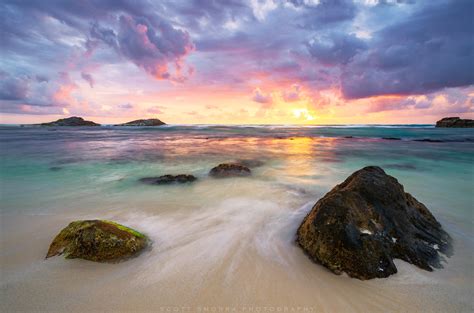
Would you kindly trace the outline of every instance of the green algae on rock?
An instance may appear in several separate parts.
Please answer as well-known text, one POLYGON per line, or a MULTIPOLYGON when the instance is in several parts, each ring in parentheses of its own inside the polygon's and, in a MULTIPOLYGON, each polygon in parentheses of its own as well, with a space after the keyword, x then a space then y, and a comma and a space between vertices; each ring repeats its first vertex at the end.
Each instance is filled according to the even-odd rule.
POLYGON ((46 258, 64 254, 67 259, 81 258, 87 260, 99 262, 116 262, 134 256, 146 247, 149 240, 145 235, 135 230, 120 224, 106 220, 80 220, 72 222, 58 234, 50 245, 46 258))

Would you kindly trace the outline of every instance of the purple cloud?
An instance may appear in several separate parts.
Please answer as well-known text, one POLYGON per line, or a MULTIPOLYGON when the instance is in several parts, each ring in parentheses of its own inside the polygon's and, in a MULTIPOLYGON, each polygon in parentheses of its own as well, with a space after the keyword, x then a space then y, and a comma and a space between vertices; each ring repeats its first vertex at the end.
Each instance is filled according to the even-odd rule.
POLYGON ((471 86, 474 82, 474 49, 472 15, 474 11, 474 2, 467 0, 460 0, 440 4, 432 4, 423 10, 418 11, 403 20, 384 28, 375 34, 368 50, 354 57, 352 62, 345 67, 341 79, 343 95, 348 98, 359 98, 387 94, 421 94, 449 87, 471 86))
POLYGON ((81 76, 85 81, 89 83, 90 87, 93 88, 95 83, 94 79, 91 74, 85 73, 86 72, 81 72, 81 76))
POLYGON ((255 88, 253 95, 252 100, 259 103, 263 104, 266 106, 271 106, 273 100, 270 94, 264 94, 258 87, 256 90, 255 88))
POLYGON ((367 46, 364 41, 352 34, 332 33, 321 38, 315 38, 308 42, 307 46, 309 53, 321 63, 328 66, 343 65, 347 64, 356 54, 365 49, 367 46))
MULTIPOLYGON (((377 5, 365 1, 331 0, 250 1, 244 0, 210 1, 191 0, 187 1, 103 0, 63 1, 5 0, 0 3, 0 35, 2 42, 0 72, 5 73, 0 82, 1 109, 10 112, 16 111, 31 114, 57 111, 64 107, 87 107, 100 112, 101 105, 110 106, 124 90, 134 90, 145 96, 149 92, 174 92, 180 88, 187 90, 206 87, 210 90, 229 90, 246 95, 255 85, 265 90, 273 90, 271 86, 289 86, 296 83, 298 88, 282 91, 281 96, 285 102, 298 101, 302 89, 319 107, 327 103, 317 93, 327 89, 335 90, 348 100, 388 94, 411 95, 435 93, 474 84, 474 51, 472 15, 474 3, 468 0, 423 2, 405 1, 378 1, 377 5), (95 89, 94 99, 100 104, 88 106, 90 91, 84 92, 84 84, 74 84, 82 79, 95 89), (104 87, 117 90, 110 101, 96 98, 104 87), (185 84, 158 82, 152 77, 185 84), (67 77, 57 77, 59 72, 69 73, 67 77), (104 86, 95 85, 95 80, 104 82, 104 86)), ((408 100, 386 105, 378 104, 372 109, 383 110, 398 107, 421 109, 425 103, 408 100)), ((266 108, 272 107, 273 97, 257 88, 251 98, 266 108)), ((133 99, 123 99, 124 106, 133 99)), ((468 106, 464 100, 460 110, 468 106)), ((461 94, 449 98, 452 102, 461 94)))
POLYGON ((180 80, 184 77, 180 74, 181 66, 181 59, 191 51, 194 47, 187 32, 176 28, 164 20, 158 20, 156 29, 151 25, 146 18, 134 18, 130 16, 122 15, 120 18, 120 24, 118 36, 119 51, 137 65, 155 77, 161 79, 173 78, 168 69, 168 63, 174 64, 176 72, 175 79, 180 80))
POLYGON ((133 105, 129 103, 122 103, 124 104, 119 104, 118 103, 117 108, 125 110, 130 110, 134 108, 134 105, 133 105))
POLYGON ((28 88, 29 88, 27 79, 17 78, 12 77, 6 73, 0 71, 0 100, 21 100, 26 98, 28 92, 28 88))
POLYGON ((300 100, 301 86, 300 86, 296 84, 292 86, 293 87, 289 90, 287 90, 282 93, 282 96, 285 102, 292 102, 300 100))

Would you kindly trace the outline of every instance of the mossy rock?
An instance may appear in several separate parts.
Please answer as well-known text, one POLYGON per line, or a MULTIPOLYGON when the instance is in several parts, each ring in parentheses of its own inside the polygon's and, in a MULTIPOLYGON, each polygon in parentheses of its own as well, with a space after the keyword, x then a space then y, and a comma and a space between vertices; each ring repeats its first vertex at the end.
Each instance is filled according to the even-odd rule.
POLYGON ((87 260, 98 262, 117 262, 135 256, 147 246, 149 241, 145 235, 137 231, 130 228, 111 221, 103 220, 82 220, 72 222, 58 234, 50 245, 46 258, 63 254, 68 259, 81 258, 87 260))

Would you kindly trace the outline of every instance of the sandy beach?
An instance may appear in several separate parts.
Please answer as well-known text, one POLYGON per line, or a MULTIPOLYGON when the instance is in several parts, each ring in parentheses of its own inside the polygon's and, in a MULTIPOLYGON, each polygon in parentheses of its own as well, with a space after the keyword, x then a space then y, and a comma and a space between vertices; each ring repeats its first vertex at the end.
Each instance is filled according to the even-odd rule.
MULTIPOLYGON (((393 144, 390 140, 374 139, 380 131, 371 129, 372 138, 317 137, 318 130, 300 130, 305 137, 295 137, 295 130, 282 129, 279 137, 288 133, 291 137, 281 139, 258 136, 245 130, 232 129, 228 131, 213 131, 217 138, 211 139, 200 130, 177 129, 157 135, 156 131, 110 130, 57 130, 54 138, 38 136, 40 130, 9 130, 1 132, 3 142, 8 148, 3 155, 2 170, 1 257, 1 311, 96 312, 218 311, 227 310, 243 311, 354 312, 469 312, 472 308, 472 256, 473 251, 471 209, 472 197, 467 191, 472 183, 472 169, 466 165, 472 160, 472 143, 441 144, 417 143, 406 140, 393 144), (310 260, 294 242, 296 229, 316 201, 359 166, 378 163, 403 183, 407 189, 427 205, 454 240, 454 255, 444 263, 444 269, 429 272, 397 259, 398 273, 388 278, 363 281, 335 274, 310 260), (152 246, 137 257, 117 264, 103 264, 82 260, 67 260, 57 257, 45 260, 46 251, 53 237, 72 220, 96 218, 113 220, 142 231, 153 241, 152 246), (207 177, 208 169, 222 161, 236 158, 259 159, 264 164, 254 169, 252 177, 219 180, 207 177), (168 173, 192 172, 199 180, 191 185, 151 186, 138 183, 140 176, 168 173), (20 135, 31 140, 27 148, 22 142, 6 140, 20 135), (54 166, 60 166, 61 170, 50 170, 54 166), (414 168, 402 167, 409 162, 414 168), (371 154, 363 153, 370 147, 371 154)), ((410 135, 417 130, 395 130, 410 135)))

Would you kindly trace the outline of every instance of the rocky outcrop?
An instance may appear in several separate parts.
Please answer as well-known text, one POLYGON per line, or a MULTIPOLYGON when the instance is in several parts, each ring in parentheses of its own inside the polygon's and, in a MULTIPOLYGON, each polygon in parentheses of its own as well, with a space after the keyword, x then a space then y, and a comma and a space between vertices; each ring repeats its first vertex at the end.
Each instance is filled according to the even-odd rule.
POLYGON ((209 173, 210 176, 216 178, 220 178, 241 176, 247 176, 251 175, 251 170, 247 167, 241 164, 235 163, 222 163, 224 164, 220 164, 212 169, 209 173))
POLYGON ((474 120, 470 119, 461 119, 458 117, 446 117, 436 122, 436 127, 461 128, 473 128, 474 126, 474 120))
POLYGON ((158 119, 138 119, 140 120, 136 120, 121 124, 115 125, 118 126, 159 126, 166 125, 165 123, 158 119))
POLYGON ((46 258, 62 254, 68 259, 79 258, 92 261, 101 262, 116 262, 134 256, 146 247, 148 243, 147 237, 139 232, 127 227, 111 221, 101 220, 84 220, 72 222, 57 235, 50 246, 46 258))
POLYGON ((100 126, 100 124, 95 123, 91 121, 87 121, 80 117, 68 117, 70 118, 59 119, 55 121, 52 122, 39 124, 41 126, 100 126))
POLYGON ((155 185, 162 185, 178 183, 182 184, 183 183, 188 183, 193 182, 198 179, 195 176, 191 175, 183 174, 179 174, 181 175, 165 175, 157 177, 147 177, 139 179, 139 181, 146 184, 155 185))
POLYGON ((397 272, 393 259, 398 258, 413 264, 425 270, 431 271, 433 267, 441 268, 442 253, 449 256, 451 252, 451 239, 438 222, 425 206, 404 190, 403 186, 393 177, 386 174, 380 167, 370 166, 357 171, 348 177, 343 183, 338 185, 317 202, 297 230, 297 242, 310 258, 338 274, 344 272, 354 278, 365 279, 386 277, 397 272))

